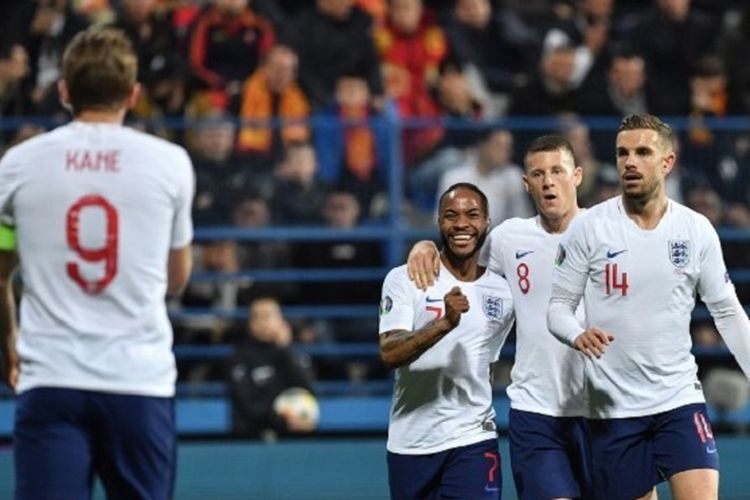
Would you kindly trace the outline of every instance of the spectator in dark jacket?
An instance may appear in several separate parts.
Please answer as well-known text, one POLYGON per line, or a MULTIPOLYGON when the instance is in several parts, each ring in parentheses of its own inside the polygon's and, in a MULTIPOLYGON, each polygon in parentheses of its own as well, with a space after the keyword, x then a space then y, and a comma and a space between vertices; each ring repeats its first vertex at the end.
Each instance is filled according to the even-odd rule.
POLYGON ((279 303, 273 297, 257 298, 250 304, 246 340, 238 349, 236 355, 228 362, 228 378, 232 403, 233 431, 242 435, 267 438, 291 432, 308 432, 314 430, 315 422, 291 413, 278 414, 274 408, 274 402, 281 393, 290 388, 304 389, 312 393, 312 373, 309 359, 291 350, 292 333, 291 326, 283 316, 279 303))
POLYGON ((336 83, 343 74, 364 74, 375 100, 382 100, 383 92, 378 56, 374 45, 372 19, 364 12, 354 5, 354 0, 316 0, 315 6, 299 13, 288 25, 283 38, 285 42, 293 48, 300 58, 299 76, 301 84, 315 109, 319 109, 329 104, 334 96, 336 83))

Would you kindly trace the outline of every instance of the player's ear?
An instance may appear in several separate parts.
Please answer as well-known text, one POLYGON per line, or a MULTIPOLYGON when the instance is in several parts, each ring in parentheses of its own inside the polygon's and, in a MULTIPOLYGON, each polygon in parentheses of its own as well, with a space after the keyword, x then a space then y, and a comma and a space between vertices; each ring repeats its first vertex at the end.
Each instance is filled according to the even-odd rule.
POLYGON ((72 108, 70 103, 70 99, 69 92, 66 81, 64 79, 60 79, 57 83, 58 94, 61 105, 67 110, 72 113, 72 108))
POLYGON ((136 105, 141 94, 142 88, 140 83, 135 83, 132 88, 129 95, 126 99, 125 105, 127 110, 132 109, 136 105))

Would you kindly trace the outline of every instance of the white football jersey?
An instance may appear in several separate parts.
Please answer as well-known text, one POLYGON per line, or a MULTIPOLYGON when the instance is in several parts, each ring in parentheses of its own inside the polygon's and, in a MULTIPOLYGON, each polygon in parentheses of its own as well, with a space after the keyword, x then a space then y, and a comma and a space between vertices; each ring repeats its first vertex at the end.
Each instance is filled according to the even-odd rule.
MULTIPOLYGON (((541 224, 540 217, 516 218, 507 220, 492 230, 483 248, 480 261, 486 262, 490 270, 506 277, 512 293, 516 317, 516 353, 511 375, 512 382, 507 390, 511 407, 518 410, 563 417, 585 416, 584 387, 584 355, 570 348, 552 336, 547 327, 545 312, 550 298, 555 258, 558 246, 563 237, 562 233, 548 233, 541 224)), ((580 324, 585 324, 582 305, 577 311, 580 324)))
POLYGON ((21 365, 18 393, 38 386, 61 387, 166 397, 173 395, 176 372, 172 349, 172 331, 166 311, 167 261, 169 250, 188 246, 192 238, 191 207, 194 185, 192 165, 183 148, 126 127, 113 124, 73 122, 11 148, 0 161, 0 212, 15 221, 23 282, 18 347, 21 365))
POLYGON ((718 234, 705 217, 670 199, 665 215, 653 230, 640 229, 626 214, 621 197, 616 197, 597 205, 575 219, 560 248, 553 284, 577 295, 588 285, 584 302, 588 326, 598 326, 615 337, 602 358, 586 361, 587 393, 592 418, 622 418, 648 415, 670 410, 687 404, 704 402, 704 398, 691 348, 689 325, 697 291, 706 302, 716 302, 726 299, 734 293, 723 259, 718 234))
POLYGON ((381 303, 379 330, 381 334, 393 330, 417 330, 444 314, 444 295, 457 285, 468 299, 470 308, 461 318, 459 325, 412 362, 396 369, 387 446, 388 451, 403 454, 429 454, 496 438, 490 366, 498 357, 502 346, 513 323, 513 308, 511 295, 506 280, 488 270, 474 282, 460 282, 441 264, 440 274, 434 285, 426 291, 418 290, 408 278, 406 265, 391 270, 384 280, 381 303))

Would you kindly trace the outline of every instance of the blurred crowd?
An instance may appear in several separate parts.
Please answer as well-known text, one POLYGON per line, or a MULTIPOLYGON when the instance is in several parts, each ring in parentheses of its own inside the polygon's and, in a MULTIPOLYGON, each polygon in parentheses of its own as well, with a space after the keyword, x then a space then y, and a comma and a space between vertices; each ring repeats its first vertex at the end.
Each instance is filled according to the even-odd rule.
MULTIPOLYGON (((493 223, 533 213, 522 179, 522 149, 534 135, 555 130, 568 137, 585 172, 579 199, 587 206, 618 193, 618 177, 613 165, 613 131, 591 128, 586 117, 648 112, 665 117, 679 117, 679 168, 670 176, 669 196, 707 215, 716 226, 750 228, 750 133, 741 129, 718 130, 710 125, 715 118, 750 115, 750 3, 740 0, 33 0, 0 2, 0 148, 5 148, 69 118, 56 95, 62 49, 77 32, 94 23, 115 25, 128 33, 139 55, 140 100, 127 118, 130 124, 184 145, 192 156, 198 180, 193 215, 197 226, 261 228, 277 225, 311 225, 347 229, 384 218, 388 210, 387 181, 393 162, 404 166, 404 215, 413 224, 430 224, 437 194, 457 180, 475 182, 488 194, 493 223), (496 125, 522 117, 555 118, 552 130, 530 130, 496 125), (401 135, 392 134, 396 121, 401 135)), ((329 241, 297 244, 272 240, 241 242, 226 239, 196 245, 198 272, 234 274, 244 269, 383 267, 388 264, 380 241, 329 241)), ((276 297, 284 304, 377 304, 380 282, 256 282, 237 280, 192 282, 180 305, 232 310, 260 297, 276 297)), ((366 320, 340 320, 293 323, 293 337, 299 341, 374 341, 375 327, 366 320)), ((232 339, 234 325, 211 318, 180 324, 177 340, 219 343, 232 339)), ((742 245, 726 251, 731 267, 750 263, 742 245)), ((190 376, 207 378, 205 366, 190 376)))

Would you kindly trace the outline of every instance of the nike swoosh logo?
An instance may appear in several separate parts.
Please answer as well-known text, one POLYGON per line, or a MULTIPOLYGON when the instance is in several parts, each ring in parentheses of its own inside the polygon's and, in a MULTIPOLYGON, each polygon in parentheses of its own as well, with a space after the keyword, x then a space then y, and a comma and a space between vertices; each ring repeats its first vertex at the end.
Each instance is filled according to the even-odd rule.
POLYGON ((441 298, 434 299, 427 296, 426 298, 426 302, 430 303, 437 302, 441 302, 444 300, 441 298))
POLYGON ((499 489, 501 488, 488 485, 484 485, 486 486, 484 488, 486 492, 495 492, 501 490, 499 489))
POLYGON ((614 251, 607 251, 607 253, 606 255, 608 259, 611 259, 627 251, 627 249, 623 249, 623 250, 612 252, 614 251))
POLYGON ((709 445, 707 446, 706 447, 706 452, 710 454, 713 454, 717 452, 717 448, 714 446, 709 445))
POLYGON ((516 259, 520 259, 525 256, 534 252, 533 250, 530 250, 526 251, 516 251, 515 254, 516 259))

